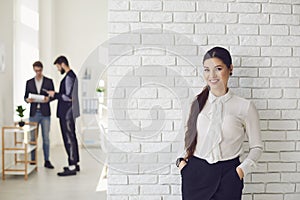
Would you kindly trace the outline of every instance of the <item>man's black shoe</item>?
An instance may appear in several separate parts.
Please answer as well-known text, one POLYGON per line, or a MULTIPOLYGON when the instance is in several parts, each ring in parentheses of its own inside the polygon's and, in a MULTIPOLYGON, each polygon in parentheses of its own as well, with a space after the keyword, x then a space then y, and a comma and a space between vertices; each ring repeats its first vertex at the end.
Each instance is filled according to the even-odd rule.
MULTIPOLYGON (((79 172, 80 170, 80 166, 78 165, 76 165, 76 171, 79 172)), ((64 170, 69 169, 69 167, 65 167, 63 168, 64 170)))
POLYGON ((50 169, 54 169, 54 167, 51 163, 50 161, 45 161, 44 166, 45 167, 50 169))
POLYGON ((69 176, 76 175, 76 169, 72 170, 71 170, 68 168, 64 168, 64 171, 62 172, 57 173, 58 176, 69 176))

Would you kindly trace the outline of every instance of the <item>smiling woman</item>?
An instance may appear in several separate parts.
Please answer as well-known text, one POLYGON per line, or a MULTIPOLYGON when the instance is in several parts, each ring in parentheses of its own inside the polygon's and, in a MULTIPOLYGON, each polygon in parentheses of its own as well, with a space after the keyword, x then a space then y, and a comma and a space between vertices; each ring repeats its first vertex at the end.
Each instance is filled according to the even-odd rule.
POLYGON ((203 60, 204 70, 203 75, 207 85, 192 103, 187 125, 185 140, 186 155, 185 158, 179 158, 177 164, 181 172, 182 178, 182 192, 183 200, 208 200, 212 199, 217 200, 225 199, 240 200, 241 198, 243 186, 243 179, 255 164, 261 155, 262 149, 262 143, 260 134, 259 117, 256 109, 253 103, 236 95, 227 87, 229 78, 232 74, 233 67, 230 53, 226 49, 219 47, 214 47, 206 53, 203 60), (247 134, 249 141, 250 151, 246 159, 241 163, 239 158, 243 152, 242 146, 245 134, 247 134))
POLYGON ((214 58, 206 59, 204 62, 204 78, 208 85, 212 90, 216 96, 221 96, 225 94, 226 93, 227 85, 229 78, 229 77, 232 72, 233 68, 232 64, 227 67, 222 60, 216 57, 212 57, 214 58))

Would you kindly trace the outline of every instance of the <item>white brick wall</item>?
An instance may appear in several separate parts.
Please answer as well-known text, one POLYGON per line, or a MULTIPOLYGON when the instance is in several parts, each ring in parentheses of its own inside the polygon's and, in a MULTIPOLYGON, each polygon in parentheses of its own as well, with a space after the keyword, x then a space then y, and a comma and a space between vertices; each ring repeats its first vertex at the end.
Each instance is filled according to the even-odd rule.
MULTIPOLYGON (((235 66, 230 84, 235 93, 253 101, 259 110, 264 146, 264 151, 256 171, 246 176, 243 200, 300 200, 300 80, 300 0, 295 0, 117 0, 109 0, 109 28, 110 32, 109 53, 111 60, 108 72, 109 123, 108 144, 109 155, 108 200, 181 200, 180 176, 174 162, 183 143, 183 134, 182 127, 186 119, 190 101, 204 84, 201 75, 201 63, 204 52, 213 46, 220 45, 229 49, 232 54, 235 66)), ((249 145, 245 141, 245 149, 249 145)))

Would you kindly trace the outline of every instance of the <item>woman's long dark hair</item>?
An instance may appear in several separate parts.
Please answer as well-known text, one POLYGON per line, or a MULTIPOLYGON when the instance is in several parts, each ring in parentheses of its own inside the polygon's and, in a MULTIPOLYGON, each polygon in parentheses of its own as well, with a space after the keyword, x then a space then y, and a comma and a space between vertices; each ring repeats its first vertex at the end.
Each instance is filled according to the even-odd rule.
MULTIPOLYGON (((185 135, 185 141, 186 157, 184 158, 188 159, 193 156, 194 153, 196 148, 197 142, 197 118, 200 112, 201 112, 205 105, 209 95, 209 86, 206 86, 202 91, 192 103, 187 123, 185 135)), ((206 52, 206 53, 203 58, 203 64, 206 59, 214 58, 218 58, 223 61, 223 62, 229 69, 232 64, 232 59, 230 54, 228 50, 224 48, 220 47, 215 47, 206 52)))

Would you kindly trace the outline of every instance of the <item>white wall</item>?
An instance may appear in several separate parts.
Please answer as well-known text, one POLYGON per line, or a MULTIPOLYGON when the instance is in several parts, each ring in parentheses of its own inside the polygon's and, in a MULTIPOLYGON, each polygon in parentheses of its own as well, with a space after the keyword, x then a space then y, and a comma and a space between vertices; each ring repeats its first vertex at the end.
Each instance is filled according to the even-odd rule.
POLYGON ((72 67, 78 71, 85 60, 89 55, 98 45, 107 40, 107 0, 77 0, 76 3, 72 0, 56 0, 54 4, 53 11, 55 13, 54 30, 54 38, 55 44, 54 51, 54 55, 58 55, 62 54, 66 55, 69 60, 72 67))
MULTIPOLYGON (((13 103, 13 1, 0 0, 0 43, 5 45, 5 63, 6 67, 4 72, 0 72, 0 127, 7 125, 11 125, 13 122, 13 116, 14 112, 13 103)), ((0 144, 0 148, 2 148, 2 141, 0 144)), ((0 161, 2 158, 2 154, 0 154, 0 161)), ((0 172, 2 168, 2 164, 0 165, 0 172)))
POLYGON ((257 169, 245 178, 244 200, 295 200, 300 198, 300 168, 299 164, 300 148, 299 120, 300 116, 300 84, 299 80, 300 70, 300 0, 216 0, 212 1, 200 0, 150 0, 146 1, 134 0, 111 0, 109 8, 109 32, 112 36, 124 32, 130 32, 110 41, 110 55, 115 55, 118 59, 112 61, 112 72, 108 78, 109 91, 117 91, 109 100, 109 110, 118 115, 110 115, 109 124, 109 135, 112 142, 109 159, 108 196, 110 200, 133 200, 137 199, 166 200, 181 200, 181 178, 174 164, 179 147, 178 143, 183 142, 183 131, 179 129, 186 113, 180 112, 188 109, 180 99, 188 103, 188 97, 193 98, 203 85, 200 71, 193 69, 192 63, 197 68, 202 66, 203 53, 212 46, 220 45, 229 49, 232 54, 234 68, 230 86, 236 94, 252 100, 259 110, 264 150, 257 169), (165 122, 162 130, 150 125, 146 131, 145 126, 160 120, 165 122), (148 135, 156 133, 153 137, 145 138, 144 133, 148 135), (159 109, 150 109, 155 105, 161 105, 159 109), (138 28, 143 28, 141 32, 133 32, 138 28), (144 50, 136 50, 144 47, 149 47, 144 50), (144 29, 153 27, 155 30, 144 29), (146 84, 152 81, 152 86, 146 84))

